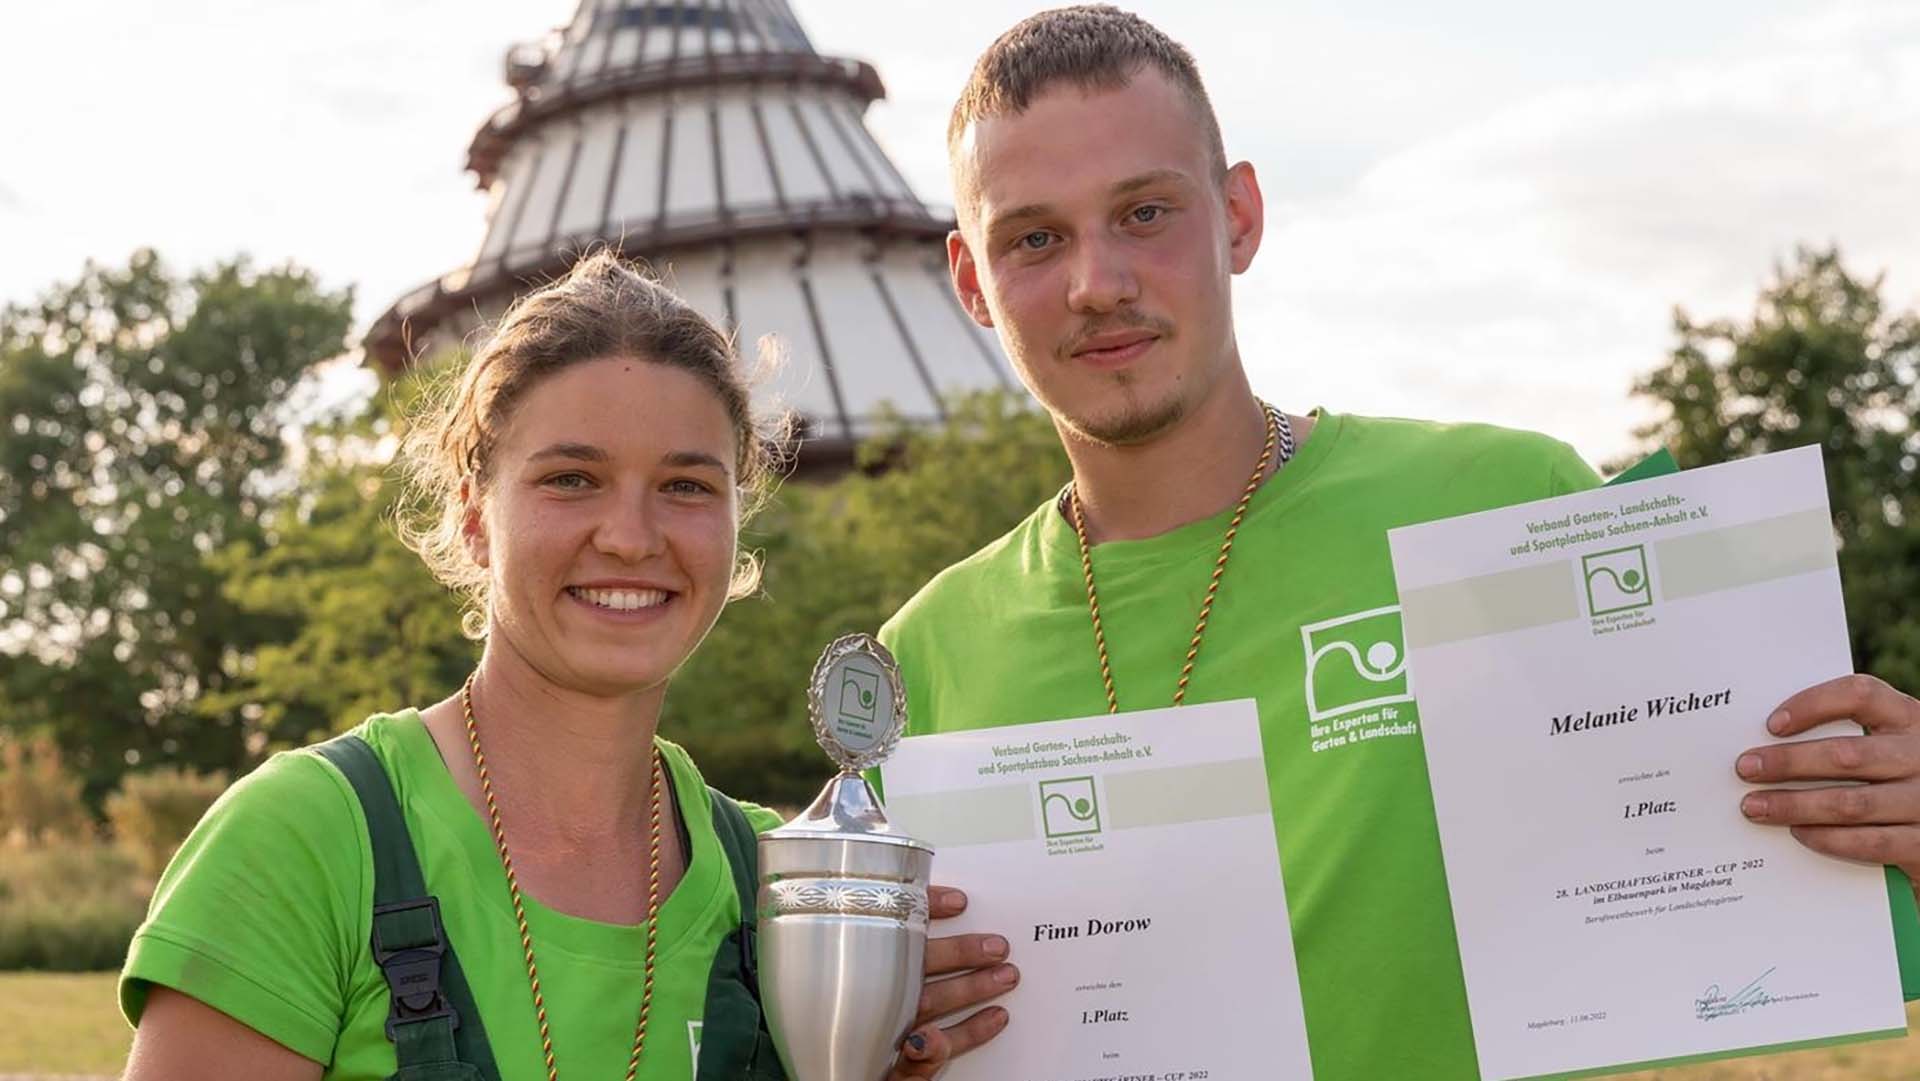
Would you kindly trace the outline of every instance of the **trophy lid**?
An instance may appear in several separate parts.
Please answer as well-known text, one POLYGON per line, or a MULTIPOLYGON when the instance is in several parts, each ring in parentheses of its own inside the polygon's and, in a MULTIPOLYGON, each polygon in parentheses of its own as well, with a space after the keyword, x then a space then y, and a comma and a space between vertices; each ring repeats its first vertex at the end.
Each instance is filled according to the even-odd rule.
POLYGON ((812 837, 870 841, 924 848, 928 847, 890 825, 875 791, 859 773, 882 763, 898 744, 906 724, 905 689, 892 654, 876 640, 864 634, 852 634, 831 642, 815 666, 809 685, 809 714, 818 743, 841 769, 809 807, 767 836, 771 838, 812 837))
POLYGON ((908 847, 931 851, 930 846, 898 829, 889 822, 871 785, 859 774, 843 773, 833 778, 811 805, 781 826, 762 835, 771 840, 810 839, 867 842, 908 847))

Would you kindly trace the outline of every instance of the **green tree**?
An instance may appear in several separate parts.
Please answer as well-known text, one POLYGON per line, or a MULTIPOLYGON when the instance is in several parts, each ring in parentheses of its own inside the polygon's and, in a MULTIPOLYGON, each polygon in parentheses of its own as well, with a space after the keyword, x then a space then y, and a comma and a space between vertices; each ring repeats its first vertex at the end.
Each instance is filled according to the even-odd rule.
POLYGON ((1920 312, 1889 313, 1881 296, 1884 276, 1865 281, 1848 272, 1837 249, 1802 249, 1764 285, 1753 312, 1745 322, 1723 319, 1700 322, 1677 310, 1673 323, 1678 340, 1665 364, 1638 380, 1633 392, 1665 405, 1665 416, 1636 434, 1671 449, 1683 468, 1710 464, 1796 446, 1819 445, 1823 451, 1856 666, 1909 690, 1920 686, 1920 430, 1920 312))
POLYGON ((374 713, 436 701, 460 683, 477 659, 478 646, 461 636, 457 599, 435 582, 417 556, 401 544, 391 522, 401 487, 382 450, 392 433, 391 395, 409 389, 400 385, 386 390, 357 418, 307 433, 308 460, 297 486, 285 495, 265 522, 265 550, 234 544, 214 561, 225 577, 224 597, 241 612, 272 629, 245 655, 231 658, 232 682, 203 701, 202 711, 210 716, 239 715, 264 747, 296 745, 324 738, 374 713))
POLYGON ((228 683, 228 659, 248 652, 266 629, 242 615, 225 595, 211 555, 230 546, 259 544, 261 516, 284 459, 288 392, 316 363, 342 353, 350 319, 351 293, 324 290, 310 273, 292 267, 258 272, 241 258, 181 280, 150 251, 141 251, 123 268, 87 267, 76 281, 53 286, 38 302, 0 310, 0 681, 0 726, 52 733, 96 800, 131 765, 160 756, 208 768, 235 768, 248 757, 237 717, 200 714, 198 700, 228 683))

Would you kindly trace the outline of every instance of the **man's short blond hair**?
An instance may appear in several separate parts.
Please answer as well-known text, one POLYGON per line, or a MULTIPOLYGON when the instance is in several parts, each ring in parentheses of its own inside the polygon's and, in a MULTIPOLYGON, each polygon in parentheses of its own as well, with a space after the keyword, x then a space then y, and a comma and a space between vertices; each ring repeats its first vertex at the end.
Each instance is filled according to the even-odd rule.
POLYGON ((1062 81, 1087 89, 1113 90, 1125 86, 1137 72, 1149 67, 1163 74, 1187 95, 1204 127, 1216 177, 1224 177, 1228 165, 1217 119, 1190 52, 1152 25, 1135 15, 1106 4, 1062 7, 1033 15, 1004 32, 979 58, 951 114, 947 135, 950 162, 965 131, 984 118, 1023 112, 1041 92, 1062 81))

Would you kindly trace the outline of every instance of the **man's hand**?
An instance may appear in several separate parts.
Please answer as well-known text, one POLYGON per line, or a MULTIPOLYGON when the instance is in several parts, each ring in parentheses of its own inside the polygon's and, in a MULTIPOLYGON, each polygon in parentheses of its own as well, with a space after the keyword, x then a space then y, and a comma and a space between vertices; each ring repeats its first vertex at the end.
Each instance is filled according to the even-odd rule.
MULTIPOLYGON (((968 1008, 1011 990, 1019 981, 1018 969, 1004 962, 1009 952, 1008 940, 998 935, 973 934, 932 939, 927 943, 925 971, 929 979, 923 989, 914 1028, 901 1047, 901 1054, 887 1081, 935 1077, 951 1058, 995 1037, 1008 1024, 1008 1012, 999 1006, 983 1009, 944 1029, 932 1021, 968 1008)), ((960 890, 936 885, 929 888, 929 910, 934 919, 956 916, 966 908, 966 897, 960 890)))
POLYGON ((1896 865, 1920 883, 1920 701, 1869 675, 1851 675, 1816 685, 1787 698, 1768 719, 1767 728, 1776 736, 1793 737, 1830 721, 1851 719, 1868 733, 1765 746, 1744 752, 1736 762, 1736 773, 1748 781, 1767 783, 1832 780, 1866 783, 1795 790, 1761 790, 1743 797, 1742 812, 1755 823, 1789 826, 1795 839, 1818 852, 1867 863, 1896 865))

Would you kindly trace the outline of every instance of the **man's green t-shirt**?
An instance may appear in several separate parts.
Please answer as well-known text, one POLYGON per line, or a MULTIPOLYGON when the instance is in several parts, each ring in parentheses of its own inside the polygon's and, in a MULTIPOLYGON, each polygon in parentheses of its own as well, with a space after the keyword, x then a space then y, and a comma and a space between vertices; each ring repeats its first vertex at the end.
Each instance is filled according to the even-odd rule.
MULTIPOLYGON (((1314 1068, 1317 1081, 1458 1081, 1478 1074, 1414 697, 1406 675, 1400 615, 1386 537, 1390 528, 1588 489, 1600 480, 1568 446, 1545 437, 1495 428, 1323 415, 1297 455, 1256 493, 1239 532, 1187 693, 1190 703, 1253 697, 1258 708, 1314 1068)), ((908 690, 910 732, 955 731, 1100 714, 1106 709, 1077 542, 1071 527, 1049 501, 1003 538, 935 578, 886 625, 880 637, 897 655, 908 690)), ((1116 690, 1123 711, 1169 706, 1229 512, 1147 540, 1102 543, 1091 553, 1116 690)), ((1260 1002, 1220 1002, 1226 1023, 1258 1023, 1260 1002)))
MULTIPOLYGON (((137 932, 119 984, 122 1011, 137 1025, 151 983, 183 991, 325 1067, 327 1081, 377 1081, 396 1069, 394 1050, 383 1032, 390 995, 370 953, 372 858, 362 810, 348 781, 320 756, 305 750, 277 755, 224 793, 185 842, 158 885, 147 920, 137 932)), ((503 1078, 529 1079, 546 1076, 518 930, 489 826, 457 789, 416 711, 374 716, 353 730, 371 746, 391 777, 429 889, 439 899, 446 930, 471 988, 503 1078)), ((684 749, 661 739, 658 743, 691 846, 687 873, 661 906, 654 1000, 640 1077, 656 1081, 692 1081, 712 959, 721 941, 741 920, 736 887, 713 824, 706 786, 684 749)), ((561 913, 525 897, 557 1061, 568 1075, 620 1077, 627 1068, 643 987, 646 926, 606 924, 561 913)), ((745 806, 756 830, 779 824, 772 811, 745 806)))

